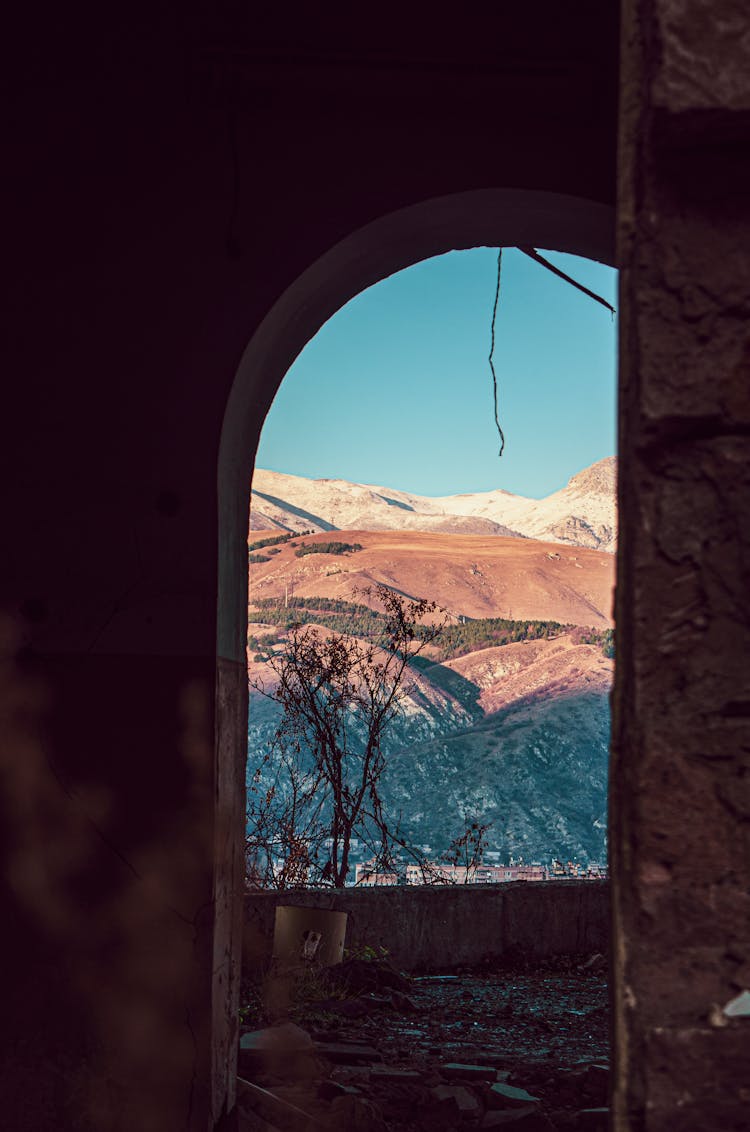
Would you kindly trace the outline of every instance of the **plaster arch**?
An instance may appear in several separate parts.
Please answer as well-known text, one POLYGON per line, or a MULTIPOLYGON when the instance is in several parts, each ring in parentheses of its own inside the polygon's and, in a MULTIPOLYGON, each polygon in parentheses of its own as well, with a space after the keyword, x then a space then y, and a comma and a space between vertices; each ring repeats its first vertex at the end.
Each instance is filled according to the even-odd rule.
POLYGON ((246 656, 248 567, 246 550, 251 476, 262 426, 276 392, 297 355, 330 317, 360 292, 388 276, 428 258, 458 249, 527 245, 576 254, 614 266, 615 209, 597 202, 549 192, 496 189, 466 192, 427 200, 384 216, 350 234, 308 267, 273 305, 245 349, 228 400, 221 436, 218 470, 219 559, 218 570, 214 893, 215 908, 214 931, 212 1081, 214 1114, 234 1105, 234 1075, 229 1069, 236 1059, 236 1021, 239 1001, 244 873, 244 782, 247 744, 248 702, 246 656))
POLYGON ((387 215, 357 230, 329 250, 296 279, 272 307, 246 347, 230 393, 221 434, 218 475, 219 509, 219 588, 217 648, 218 656, 244 663, 247 578, 244 554, 252 468, 263 422, 279 386, 298 354, 329 318, 356 295, 386 277, 432 256, 476 247, 533 246, 582 256, 614 266, 615 209, 598 202, 554 193, 493 188, 430 199, 387 215))

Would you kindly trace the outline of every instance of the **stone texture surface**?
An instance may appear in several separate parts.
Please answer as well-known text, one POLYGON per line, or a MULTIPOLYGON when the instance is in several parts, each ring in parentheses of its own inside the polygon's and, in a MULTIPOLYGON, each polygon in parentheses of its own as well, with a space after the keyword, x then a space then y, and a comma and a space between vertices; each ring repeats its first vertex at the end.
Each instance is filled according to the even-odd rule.
POLYGON ((717 109, 723 112, 750 110, 750 36, 746 4, 741 0, 679 0, 664 0, 653 6, 659 52, 653 83, 653 103, 675 112, 700 109, 717 109))
POLYGON ((621 267, 620 422, 620 549, 617 595, 618 647, 611 790, 615 948, 615 1042, 618 1049, 613 1126, 619 1131, 742 1126, 749 1075, 734 1032, 708 1026, 712 1005, 730 999, 736 970, 747 960, 750 908, 746 880, 750 848, 750 686, 746 661, 750 632, 750 373, 750 262, 745 173, 736 146, 746 135, 745 112, 749 106, 747 13, 732 0, 709 5, 698 0, 646 0, 626 5, 621 115, 619 258, 621 267))

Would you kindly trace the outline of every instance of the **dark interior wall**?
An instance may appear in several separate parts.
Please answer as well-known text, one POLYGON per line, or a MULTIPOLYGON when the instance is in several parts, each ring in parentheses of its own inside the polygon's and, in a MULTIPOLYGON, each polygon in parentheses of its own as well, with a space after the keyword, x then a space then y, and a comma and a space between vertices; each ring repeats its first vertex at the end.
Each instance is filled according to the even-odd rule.
MULTIPOLYGON (((0 1070, 0 1112, 13 1129, 208 1128, 221 1112, 231 1071, 210 1052, 228 1048, 227 1020, 210 1002, 217 892, 232 885, 214 866, 236 831, 224 813, 215 814, 214 695, 216 676, 217 515, 216 469, 223 414, 242 351, 268 309, 299 274, 338 240, 391 210, 447 193, 494 187, 552 191, 613 203, 617 28, 614 7, 591 3, 504 18, 434 24, 402 12, 395 28, 374 21, 366 33, 310 14, 240 17, 232 7, 165 17, 80 20, 67 11, 56 26, 43 19, 10 45, 4 71, 4 272, 7 288, 0 487, 5 540, 2 568, 5 827, 4 922, 12 925, 3 1021, 10 1052, 0 1070)), ((241 697, 243 676, 230 662, 226 680, 241 697)))
POLYGON ((615 1096, 615 1129, 681 1132, 748 1127, 748 1018, 728 1020, 721 1008, 750 985, 750 773, 748 644, 750 577, 750 222, 750 65, 746 4, 630 2, 624 27, 618 247, 620 270, 620 550, 618 572, 616 684, 610 822, 617 949, 614 992, 618 1081, 615 1096))

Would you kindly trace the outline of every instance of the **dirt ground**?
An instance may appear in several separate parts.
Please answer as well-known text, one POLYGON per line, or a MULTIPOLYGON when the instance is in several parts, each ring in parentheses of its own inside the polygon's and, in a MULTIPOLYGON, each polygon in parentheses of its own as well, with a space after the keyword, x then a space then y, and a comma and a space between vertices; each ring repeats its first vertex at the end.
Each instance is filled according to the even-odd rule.
MULTIPOLYGON (((384 961, 352 960, 326 972, 306 972, 290 981, 272 973, 262 988, 246 988, 245 1045, 255 1043, 257 1034, 292 1035, 291 1045, 302 1043, 304 1050, 287 1050, 282 1065, 247 1048, 240 1053, 240 1073, 313 1118, 309 1128, 329 1128, 347 1132, 425 1132, 429 1129, 501 1128, 529 1132, 606 1128, 609 1045, 606 961, 603 956, 564 957, 530 969, 518 962, 488 968, 406 977, 384 961)), ((248 1129, 304 1128, 286 1113, 277 1125, 259 1120, 251 1105, 245 1108, 248 1129)))

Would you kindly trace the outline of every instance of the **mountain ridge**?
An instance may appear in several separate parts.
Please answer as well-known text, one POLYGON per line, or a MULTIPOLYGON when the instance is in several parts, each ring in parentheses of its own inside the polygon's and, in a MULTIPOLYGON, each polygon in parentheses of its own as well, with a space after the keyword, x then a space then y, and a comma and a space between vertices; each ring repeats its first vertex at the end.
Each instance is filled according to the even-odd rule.
POLYGON ((256 468, 251 485, 250 530, 313 531, 317 533, 335 530, 419 530, 446 533, 481 534, 536 539, 612 552, 616 544, 616 457, 607 457, 571 476, 565 487, 539 500, 499 490, 430 497, 393 488, 329 478, 313 479, 256 468))

